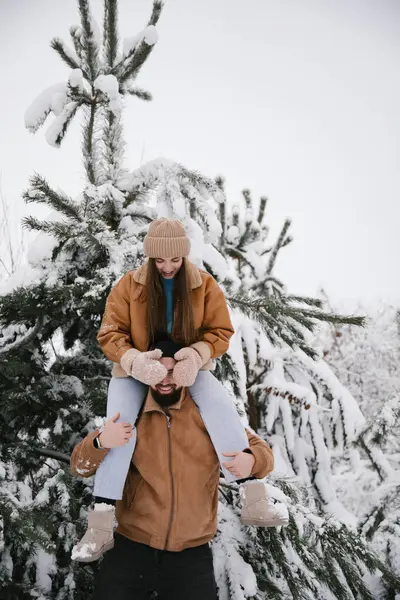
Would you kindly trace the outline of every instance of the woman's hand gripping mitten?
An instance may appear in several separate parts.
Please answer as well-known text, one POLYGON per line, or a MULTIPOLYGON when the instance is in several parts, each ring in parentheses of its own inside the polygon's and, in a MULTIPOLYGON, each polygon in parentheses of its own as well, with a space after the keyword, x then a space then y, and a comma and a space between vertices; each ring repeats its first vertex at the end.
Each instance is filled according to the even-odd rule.
POLYGON ((175 382, 178 387, 187 387, 192 386, 202 365, 202 359, 197 351, 193 348, 189 347, 185 347, 174 354, 174 357, 177 361, 173 370, 173 375, 175 382))
POLYGON ((155 385, 161 382, 167 375, 168 371, 159 361, 162 355, 162 351, 159 349, 155 349, 151 351, 141 352, 133 348, 129 350, 121 357, 120 362, 121 366, 127 374, 147 385, 155 385))

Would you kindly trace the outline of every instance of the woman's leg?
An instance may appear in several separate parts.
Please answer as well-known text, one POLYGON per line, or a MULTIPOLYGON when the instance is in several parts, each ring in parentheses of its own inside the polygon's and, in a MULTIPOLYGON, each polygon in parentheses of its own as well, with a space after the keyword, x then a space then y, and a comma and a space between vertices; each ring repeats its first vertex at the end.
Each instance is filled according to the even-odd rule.
POLYGON ((221 454, 225 452, 241 451, 248 447, 248 438, 244 427, 237 412, 233 399, 225 388, 213 375, 210 371, 199 371, 194 383, 189 389, 191 395, 199 410, 217 453, 225 478, 229 483, 238 479, 222 466, 222 462, 228 462, 230 459, 221 454))
POLYGON ((130 422, 133 428, 131 440, 119 447, 112 448, 98 468, 95 476, 94 491, 94 496, 98 497, 121 500, 126 478, 136 442, 136 432, 135 423, 144 400, 147 388, 144 384, 131 377, 113 377, 109 383, 107 406, 107 419, 119 411, 120 417, 117 422, 130 422))

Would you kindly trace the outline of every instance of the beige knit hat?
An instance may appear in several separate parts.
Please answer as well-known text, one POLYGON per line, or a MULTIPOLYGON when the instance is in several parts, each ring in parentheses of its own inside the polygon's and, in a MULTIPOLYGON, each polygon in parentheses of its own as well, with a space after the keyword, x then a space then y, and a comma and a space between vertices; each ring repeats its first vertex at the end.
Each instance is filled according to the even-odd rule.
POLYGON ((183 225, 180 221, 166 218, 161 218, 151 222, 147 235, 145 236, 143 246, 145 255, 152 258, 162 258, 187 257, 190 251, 190 241, 185 232, 183 225))

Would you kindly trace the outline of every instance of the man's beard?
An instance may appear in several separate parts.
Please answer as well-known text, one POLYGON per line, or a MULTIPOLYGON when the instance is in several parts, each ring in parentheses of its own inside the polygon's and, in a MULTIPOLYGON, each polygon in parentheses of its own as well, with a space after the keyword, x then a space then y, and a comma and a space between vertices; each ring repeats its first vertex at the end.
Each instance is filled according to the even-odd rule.
POLYGON ((151 389, 152 396, 157 403, 163 408, 168 407, 178 402, 180 398, 181 394, 182 388, 177 388, 169 394, 162 394, 157 391, 157 389, 151 389))

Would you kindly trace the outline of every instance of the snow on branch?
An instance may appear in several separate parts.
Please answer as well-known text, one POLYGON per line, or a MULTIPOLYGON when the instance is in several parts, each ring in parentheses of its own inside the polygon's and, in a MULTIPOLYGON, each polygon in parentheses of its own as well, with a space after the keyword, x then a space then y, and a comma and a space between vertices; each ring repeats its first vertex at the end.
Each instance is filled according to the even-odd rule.
POLYGON ((96 79, 94 83, 94 87, 102 92, 108 99, 108 105, 109 109, 114 115, 118 117, 121 113, 123 108, 121 95, 119 93, 119 83, 117 79, 114 75, 111 74, 107 75, 101 75, 96 79))
POLYGON ((80 103, 73 101, 66 103, 61 114, 55 118, 53 122, 49 127, 46 132, 45 137, 50 146, 59 147, 64 137, 69 125, 71 122, 76 112, 80 105, 80 103))
POLYGON ((80 68, 80 61, 77 55, 72 49, 68 48, 62 40, 58 38, 53 38, 50 45, 59 55, 66 64, 73 69, 77 69, 80 68))
POLYGON ((156 44, 158 40, 158 33, 154 25, 150 25, 134 36, 127 38, 123 39, 123 55, 125 58, 134 53, 137 47, 143 42, 150 46, 156 44))
POLYGON ((343 440, 338 440, 343 448, 353 441, 361 428, 365 424, 365 419, 356 401, 347 388, 342 385, 328 365, 324 360, 314 361, 301 350, 297 350, 294 354, 293 358, 298 360, 321 386, 331 394, 333 408, 336 408, 334 417, 341 425, 341 429, 343 433, 343 440))
MULTIPOLYGON (((7 337, 5 343, 3 339, 0 339, 0 357, 5 355, 12 350, 19 348, 23 345, 28 344, 31 340, 35 338, 40 329, 43 324, 43 319, 39 316, 35 325, 31 328, 27 330, 26 328, 21 326, 19 332, 14 326, 11 331, 13 339, 18 332, 21 335, 15 339, 11 342, 7 342, 7 337)), ((3 330, 3 336, 7 331, 8 330, 3 330)))
POLYGON ((35 174, 30 177, 30 188, 22 194, 27 203, 35 202, 49 205, 59 212, 72 219, 81 221, 82 219, 79 207, 72 199, 60 192, 57 192, 51 188, 46 179, 38 174, 35 174))
POLYGON ((64 106, 67 101, 67 83, 59 83, 50 86, 41 92, 31 104, 25 112, 25 126, 32 132, 36 132, 45 121, 51 111, 57 111, 64 106))

